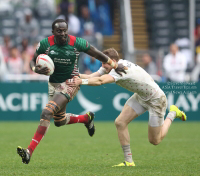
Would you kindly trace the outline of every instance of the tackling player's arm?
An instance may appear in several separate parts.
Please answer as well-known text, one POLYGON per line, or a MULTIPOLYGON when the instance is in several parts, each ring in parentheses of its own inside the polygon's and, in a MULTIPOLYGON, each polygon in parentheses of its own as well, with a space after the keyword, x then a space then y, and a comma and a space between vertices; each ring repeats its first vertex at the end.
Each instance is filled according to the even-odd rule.
POLYGON ((99 86, 103 84, 106 84, 115 82, 115 80, 111 75, 107 74, 104 75, 100 77, 92 77, 88 79, 81 79, 78 77, 74 77, 73 81, 71 82, 66 83, 70 86, 86 85, 93 86, 99 86))
POLYGON ((94 77, 99 77, 105 74, 106 74, 106 69, 104 67, 100 67, 98 71, 88 75, 84 74, 81 74, 79 75, 81 79, 88 79, 94 77))
POLYGON ((86 74, 79 74, 80 78, 83 79, 88 79, 92 77, 100 77, 101 76, 99 72, 95 72, 93 73, 88 75, 86 74))
POLYGON ((81 84, 86 85, 94 86, 98 86, 101 85, 115 82, 115 80, 111 75, 107 74, 105 75, 104 75, 100 77, 95 77, 87 79, 83 79, 81 80, 81 84))

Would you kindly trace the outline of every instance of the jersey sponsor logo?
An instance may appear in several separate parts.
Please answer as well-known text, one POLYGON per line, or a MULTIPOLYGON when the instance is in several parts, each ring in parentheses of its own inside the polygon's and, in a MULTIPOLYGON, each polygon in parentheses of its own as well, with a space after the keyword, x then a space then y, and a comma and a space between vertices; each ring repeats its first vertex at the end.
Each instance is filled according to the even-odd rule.
POLYGON ((54 58, 54 62, 56 63, 67 64, 72 64, 72 63, 71 59, 69 59, 63 58, 65 59, 59 58, 54 58))
POLYGON ((75 55, 74 51, 68 51, 68 50, 64 53, 68 56, 71 55, 75 55))
POLYGON ((58 52, 55 52, 53 49, 52 51, 51 49, 50 54, 54 55, 58 55, 58 52))

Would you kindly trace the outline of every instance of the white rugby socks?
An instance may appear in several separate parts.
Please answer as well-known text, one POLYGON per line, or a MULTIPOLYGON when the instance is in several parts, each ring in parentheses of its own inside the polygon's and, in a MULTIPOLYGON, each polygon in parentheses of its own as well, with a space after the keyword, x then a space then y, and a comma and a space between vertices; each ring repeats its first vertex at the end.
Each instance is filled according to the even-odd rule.
POLYGON ((126 145, 122 146, 122 149, 124 153, 124 160, 130 163, 132 163, 133 162, 132 157, 131 148, 130 150, 130 145, 126 145))
POLYGON ((174 111, 170 111, 167 116, 166 118, 172 119, 170 120, 173 121, 174 120, 176 116, 176 112, 174 111))

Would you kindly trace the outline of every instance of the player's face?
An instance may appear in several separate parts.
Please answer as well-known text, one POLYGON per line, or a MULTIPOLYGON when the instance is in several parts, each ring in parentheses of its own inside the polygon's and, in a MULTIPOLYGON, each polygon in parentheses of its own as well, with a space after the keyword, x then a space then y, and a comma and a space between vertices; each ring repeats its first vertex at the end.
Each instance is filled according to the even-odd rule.
POLYGON ((102 63, 102 67, 105 68, 107 73, 109 73, 112 69, 112 68, 109 64, 105 63, 102 63))
POLYGON ((66 44, 67 38, 68 37, 68 33, 67 24, 64 22, 59 22, 57 23, 56 23, 53 31, 52 32, 54 35, 56 39, 56 41, 57 43, 62 45, 66 44))

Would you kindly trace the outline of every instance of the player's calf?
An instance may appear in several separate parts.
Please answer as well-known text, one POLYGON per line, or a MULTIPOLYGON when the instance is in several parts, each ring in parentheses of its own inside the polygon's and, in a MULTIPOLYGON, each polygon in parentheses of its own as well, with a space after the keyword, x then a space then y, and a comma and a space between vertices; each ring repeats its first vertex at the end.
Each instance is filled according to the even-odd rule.
POLYGON ((161 142, 162 138, 161 139, 162 135, 161 134, 162 126, 154 127, 153 127, 149 125, 148 128, 148 138, 150 143, 154 145, 157 145, 161 142))
POLYGON ((149 139, 149 142, 154 145, 158 145, 161 141, 161 139, 151 139, 153 138, 149 139))

